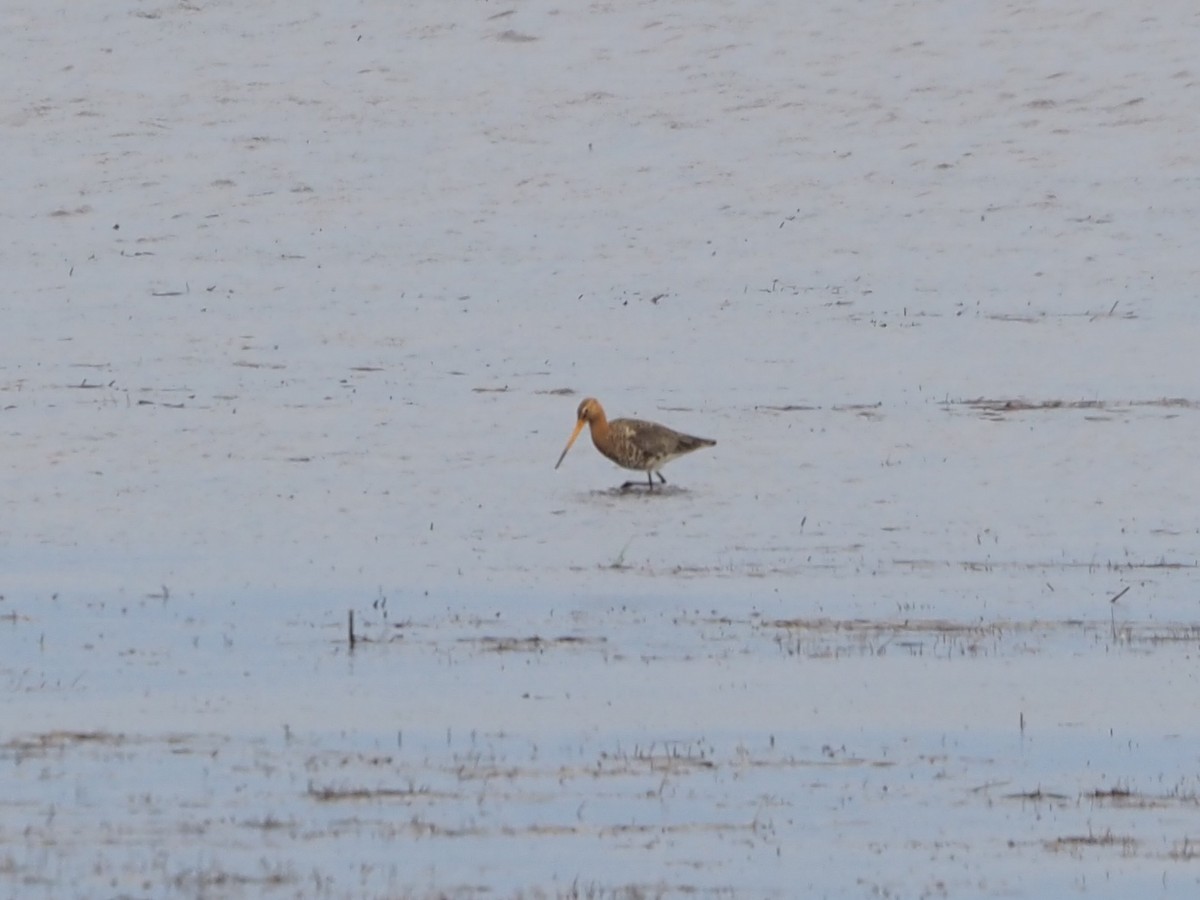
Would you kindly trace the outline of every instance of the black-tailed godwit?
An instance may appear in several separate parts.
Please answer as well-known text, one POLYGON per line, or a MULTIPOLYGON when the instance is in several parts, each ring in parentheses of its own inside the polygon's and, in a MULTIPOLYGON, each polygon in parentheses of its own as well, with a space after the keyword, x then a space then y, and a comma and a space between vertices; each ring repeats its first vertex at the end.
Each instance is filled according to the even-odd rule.
MULTIPOLYGON (((660 470, 666 463, 698 449, 715 445, 715 441, 681 433, 654 422, 622 418, 609 421, 601 404, 594 397, 582 400, 577 412, 577 424, 554 468, 558 468, 586 424, 590 427, 591 438, 597 450, 623 468, 647 472, 648 489, 653 490, 654 485, 653 476, 657 476, 662 483, 667 483, 660 470)), ((623 490, 638 483, 630 481, 621 486, 623 490)))

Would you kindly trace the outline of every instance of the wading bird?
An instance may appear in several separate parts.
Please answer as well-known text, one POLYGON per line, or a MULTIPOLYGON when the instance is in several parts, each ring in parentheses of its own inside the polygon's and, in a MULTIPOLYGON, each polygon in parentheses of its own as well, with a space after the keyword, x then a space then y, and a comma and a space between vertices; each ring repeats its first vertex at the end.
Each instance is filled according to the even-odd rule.
MULTIPOLYGON (((592 441, 598 451, 623 468, 647 472, 648 489, 654 490, 654 475, 665 485, 666 481, 659 470, 667 463, 694 450, 715 445, 715 441, 683 434, 656 423, 633 419, 616 419, 609 422, 601 405, 594 397, 582 400, 577 412, 577 424, 556 464, 555 469, 559 467, 585 425, 589 425, 592 441)), ((627 489, 641 482, 628 481, 621 488, 627 489)))

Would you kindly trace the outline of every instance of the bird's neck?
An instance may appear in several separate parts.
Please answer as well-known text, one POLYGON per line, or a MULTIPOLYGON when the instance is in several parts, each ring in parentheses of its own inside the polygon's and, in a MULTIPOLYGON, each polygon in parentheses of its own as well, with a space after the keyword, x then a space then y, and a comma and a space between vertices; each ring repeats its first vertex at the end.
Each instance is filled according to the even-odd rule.
POLYGON ((609 430, 609 424, 605 415, 603 412, 594 413, 589 419, 590 433, 594 442, 598 439, 602 440, 607 437, 609 430))

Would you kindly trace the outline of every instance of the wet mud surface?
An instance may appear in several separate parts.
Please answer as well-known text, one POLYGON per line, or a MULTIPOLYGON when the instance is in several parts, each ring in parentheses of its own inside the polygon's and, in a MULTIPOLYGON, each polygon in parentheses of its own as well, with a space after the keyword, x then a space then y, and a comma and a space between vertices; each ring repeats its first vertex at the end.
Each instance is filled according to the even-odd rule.
POLYGON ((498 6, 209 2, 168 4, 10 3, 0 35, 6 162, 4 318, 0 343, 0 897, 1196 897, 1200 891, 1200 633, 1196 220, 1200 217, 1195 16, 1106 2, 967 7, 939 2, 780 6, 692 1, 498 6), (666 466, 667 485, 641 491, 582 438, 558 472, 553 466, 584 398, 718 443, 666 466))

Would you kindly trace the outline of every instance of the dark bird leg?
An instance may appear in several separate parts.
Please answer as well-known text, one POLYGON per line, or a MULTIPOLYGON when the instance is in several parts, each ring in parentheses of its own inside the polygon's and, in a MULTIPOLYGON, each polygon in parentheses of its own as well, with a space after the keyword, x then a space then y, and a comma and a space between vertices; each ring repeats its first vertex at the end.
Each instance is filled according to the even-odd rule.
MULTIPOLYGON (((658 472, 652 472, 647 469, 647 489, 652 492, 655 486, 652 478, 656 475, 663 484, 667 484, 665 478, 658 472)), ((627 481, 621 485, 621 491, 640 486, 640 482, 631 481, 627 481)))

